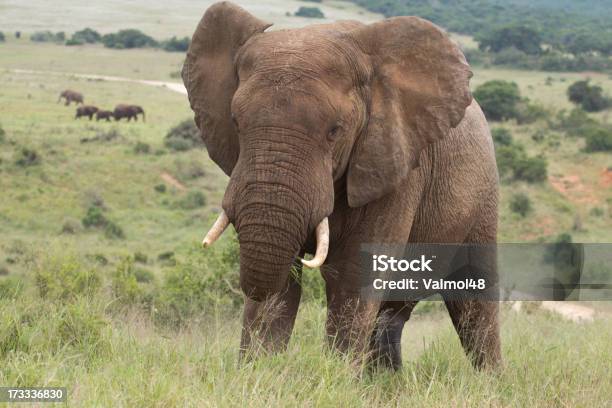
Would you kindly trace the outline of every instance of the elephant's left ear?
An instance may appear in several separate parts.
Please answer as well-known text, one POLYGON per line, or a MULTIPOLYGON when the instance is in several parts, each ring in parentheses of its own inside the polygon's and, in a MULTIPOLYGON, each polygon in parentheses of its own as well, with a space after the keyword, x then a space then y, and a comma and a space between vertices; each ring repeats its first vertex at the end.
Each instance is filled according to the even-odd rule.
POLYGON ((419 163, 419 155, 426 146, 444 137, 451 129, 459 124, 472 100, 468 82, 472 74, 463 54, 446 33, 432 23, 416 17, 397 17, 359 28, 349 33, 360 49, 370 58, 372 67, 370 113, 368 125, 355 144, 347 172, 347 188, 349 205, 353 207, 361 206, 394 190, 419 163))

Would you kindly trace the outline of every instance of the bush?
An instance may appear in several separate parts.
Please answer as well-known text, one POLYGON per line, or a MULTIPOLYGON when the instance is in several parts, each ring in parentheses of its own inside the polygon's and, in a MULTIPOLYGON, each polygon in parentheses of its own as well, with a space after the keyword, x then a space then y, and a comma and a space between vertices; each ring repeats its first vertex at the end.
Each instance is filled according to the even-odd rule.
POLYGON ((584 135, 586 143, 585 149, 587 152, 612 151, 612 128, 600 126, 601 127, 593 127, 587 129, 584 135))
POLYGON ((81 231, 82 226, 80 221, 79 220, 72 218, 66 218, 63 223, 61 231, 62 234, 75 234, 81 231))
POLYGON ((1 125, 0 126, 0 144, 4 143, 6 140, 6 133, 4 129, 3 129, 1 125))
POLYGON ((65 32, 59 32, 55 33, 48 31, 42 31, 36 32, 30 36, 30 40, 36 42, 65 42, 65 32))
POLYGON ((202 207, 206 205, 206 196, 202 192, 198 191, 190 191, 183 199, 178 202, 178 206, 183 209, 187 210, 191 210, 196 209, 202 207))
POLYGON ((499 173, 500 177, 503 177, 513 172, 515 164, 521 157, 525 156, 524 149, 519 145, 509 145, 507 146, 500 146, 495 148, 496 159, 499 173))
POLYGON ((15 161, 16 165, 23 167, 33 166, 40 164, 41 160, 40 156, 36 150, 30 148, 24 147, 18 153, 15 161))
POLYGON ((134 147, 134 153, 139 154, 149 154, 151 150, 150 145, 146 143, 141 142, 137 142, 135 146, 134 147))
POLYGON ((484 50, 489 50, 493 52, 497 52, 511 47, 521 51, 526 54, 536 55, 541 53, 541 38, 538 32, 528 27, 517 25, 499 28, 487 33, 481 34, 476 38, 479 43, 479 49, 484 50))
POLYGON ((547 179, 547 160, 543 157, 539 156, 537 157, 524 157, 520 158, 515 162, 514 169, 514 179, 521 180, 531 183, 541 182, 547 179))
POLYGON ((104 233, 106 238, 111 239, 124 239, 125 235, 123 229, 118 225, 111 221, 108 221, 104 229, 104 233))
POLYGON ((82 220, 82 223, 85 228, 104 227, 108 224, 108 220, 103 213, 102 209, 96 205, 89 207, 85 216, 82 220))
POLYGON ((176 170, 175 168, 175 173, 178 179, 184 182, 190 180, 196 179, 204 176, 206 173, 200 161, 194 160, 187 160, 177 159, 175 162, 176 170))
POLYGON ((98 32, 90 28, 85 28, 85 29, 75 32, 71 37, 70 41, 77 42, 81 44, 88 43, 97 43, 101 41, 102 37, 98 32))
POLYGON ((586 129, 597 125, 597 122, 588 115, 585 111, 580 108, 575 108, 568 114, 564 109, 557 114, 556 123, 553 123, 553 128, 564 132, 568 135, 577 137, 582 135, 586 129))
POLYGON ((5 42, 5 36, 3 32, 0 32, 0 42, 5 42))
POLYGON ((165 51, 174 52, 185 52, 188 50, 190 43, 189 37, 178 38, 174 36, 167 40, 162 43, 162 47, 165 51))
POLYGON ((164 184, 159 184, 155 186, 154 187, 155 191, 161 193, 165 193, 167 190, 166 185, 164 184))
POLYGON ((520 92, 517 84, 513 82, 509 82, 501 80, 493 80, 480 85, 475 91, 473 95, 481 106, 486 116, 490 120, 499 121, 517 117, 517 104, 521 101, 520 92))
POLYGON ((151 37, 136 29, 127 29, 125 30, 121 30, 116 33, 107 34, 102 36, 101 40, 105 47, 120 49, 125 49, 149 47, 154 47, 158 45, 156 41, 151 37))
POLYGON ((55 301, 73 301, 77 298, 82 296, 93 297, 97 292, 101 286, 101 278, 96 270, 81 263, 76 256, 74 257, 49 257, 40 265, 36 268, 34 278, 38 293, 41 298, 48 299, 55 301))
POLYGON ((581 106, 586 112, 597 112, 606 109, 610 104, 608 99, 603 94, 603 90, 600 86, 590 85, 588 80, 584 80, 582 81, 577 81, 570 86, 567 91, 568 97, 570 101, 581 106))
POLYGON ((129 257, 125 257, 120 263, 111 276, 111 287, 113 295, 121 304, 137 304, 141 299, 144 291, 139 287, 134 268, 133 262, 129 257))
POLYGON ((188 253, 186 259, 168 271, 158 297, 155 302, 157 312, 155 316, 157 322, 164 325, 179 327, 196 317, 204 316, 212 311, 225 308, 234 311, 243 304, 243 296, 239 289, 239 266, 238 243, 233 233, 230 239, 222 239, 207 251, 201 251, 199 245, 191 248, 188 253))
POLYGON ((510 200, 510 208, 513 212, 518 214, 524 218, 532 209, 531 201, 527 195, 523 193, 519 193, 512 196, 510 200))
POLYGON ((324 18, 325 16, 323 12, 317 7, 306 7, 302 6, 295 12, 295 16, 301 17, 312 18, 324 18))
POLYGON ((506 128, 500 127, 492 129, 492 137, 495 145, 504 146, 508 146, 513 143, 513 139, 510 131, 506 128))
POLYGON ((138 263, 146 264, 148 261, 148 256, 145 254, 141 252, 137 252, 135 253, 134 254, 134 261, 138 263))
POLYGON ((517 104, 516 109, 516 118, 518 124, 529 124, 541 119, 545 119, 549 116, 549 112, 542 106, 538 104, 533 104, 526 100, 524 100, 517 104))
POLYGON ((204 146, 200 133, 193 119, 186 119, 175 126, 168 131, 165 138, 165 144, 169 149, 180 151, 188 150, 194 147, 204 146))

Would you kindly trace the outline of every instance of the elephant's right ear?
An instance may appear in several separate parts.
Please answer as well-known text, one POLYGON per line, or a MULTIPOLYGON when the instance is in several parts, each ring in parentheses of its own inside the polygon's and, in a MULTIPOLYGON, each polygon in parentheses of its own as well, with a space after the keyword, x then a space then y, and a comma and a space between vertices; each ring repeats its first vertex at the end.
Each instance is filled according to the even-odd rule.
POLYGON ((238 85, 238 81, 234 61, 236 55, 241 46, 254 34, 261 33, 271 25, 256 18, 243 9, 229 2, 220 2, 208 8, 193 35, 182 71, 182 78, 187 90, 191 107, 195 114, 195 121, 200 131, 210 156, 226 174, 230 175, 237 161, 239 150, 238 137, 231 116, 231 102, 238 85))

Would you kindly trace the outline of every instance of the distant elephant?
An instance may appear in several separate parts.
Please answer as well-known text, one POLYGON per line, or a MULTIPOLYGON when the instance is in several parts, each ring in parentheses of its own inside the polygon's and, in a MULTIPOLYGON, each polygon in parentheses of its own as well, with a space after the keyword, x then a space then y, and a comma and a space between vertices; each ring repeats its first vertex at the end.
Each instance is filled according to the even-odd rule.
POLYGON ((84 106, 78 107, 76 111, 75 119, 77 119, 83 116, 85 116, 89 117, 89 120, 92 120, 93 116, 98 112, 98 108, 94 106, 86 105, 84 106))
MULTIPOLYGON (((401 333, 417 301, 375 301, 361 297, 360 245, 366 243, 496 243, 499 180, 492 141, 485 117, 469 91, 470 68, 456 44, 436 25, 416 17, 397 17, 366 25, 356 22, 340 22, 288 30, 266 31, 269 25, 230 2, 222 2, 209 7, 194 33, 181 74, 199 130, 212 160, 230 177, 222 203, 223 210, 202 243, 210 246, 230 223, 235 226, 240 247, 240 286, 246 295, 240 355, 259 346, 271 351, 284 350, 291 335, 301 295, 301 265, 320 267, 326 286, 328 312, 326 329, 330 345, 341 351, 362 350, 375 361, 396 369, 401 366, 401 333), (314 253, 314 259, 298 261, 306 253, 314 253)), ((442 294, 463 347, 476 367, 497 367, 501 360, 497 301, 453 300, 442 294)), ((477 260, 497 278, 495 258, 477 260)))
POLYGON ((128 122, 133 118, 136 122, 138 118, 138 114, 142 114, 143 122, 145 121, 145 112, 141 106, 133 105, 126 105, 122 104, 116 106, 114 110, 113 115, 116 121, 118 121, 123 118, 127 118, 128 122))
POLYGON ((98 110, 96 114, 96 121, 100 121, 101 119, 105 119, 106 121, 110 121, 114 116, 114 115, 113 111, 103 110, 98 110))
POLYGON ((84 99, 82 94, 78 92, 70 90, 64 90, 60 95, 57 102, 59 103, 63 97, 65 100, 65 106, 69 106, 71 102, 75 102, 77 104, 81 104, 81 106, 84 102, 84 99))

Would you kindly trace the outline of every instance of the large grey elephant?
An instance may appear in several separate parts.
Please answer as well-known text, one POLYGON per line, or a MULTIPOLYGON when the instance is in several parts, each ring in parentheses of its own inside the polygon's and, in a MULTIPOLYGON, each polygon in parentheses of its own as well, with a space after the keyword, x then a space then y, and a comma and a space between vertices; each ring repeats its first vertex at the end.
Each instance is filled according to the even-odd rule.
MULTIPOLYGON (((270 25, 227 1, 213 5, 206 11, 193 36, 182 73, 196 121, 211 157, 230 178, 222 203, 223 211, 205 238, 204 245, 210 245, 231 222, 237 230, 240 247, 240 285, 246 295, 241 350, 248 351, 256 343, 272 351, 284 349, 292 331, 301 295, 299 265, 296 273, 289 273, 305 253, 315 253, 313 260, 301 262, 310 267, 320 266, 327 292, 327 333, 331 345, 339 350, 366 350, 380 363, 396 368, 401 366, 400 340, 402 330, 416 302, 378 302, 361 298, 359 252, 361 243, 492 243, 496 242, 498 178, 492 141, 483 113, 469 91, 470 68, 460 50, 439 27, 417 17, 398 17, 367 25, 356 22, 340 22, 297 29, 265 32, 270 25), (272 302, 277 306, 276 314, 264 315, 272 302)), ((501 362, 497 303, 477 300, 446 300, 446 305, 464 348, 476 366, 496 367, 501 362)), ((496 277, 494 261, 485 263, 496 277)))

